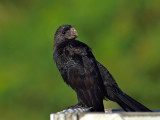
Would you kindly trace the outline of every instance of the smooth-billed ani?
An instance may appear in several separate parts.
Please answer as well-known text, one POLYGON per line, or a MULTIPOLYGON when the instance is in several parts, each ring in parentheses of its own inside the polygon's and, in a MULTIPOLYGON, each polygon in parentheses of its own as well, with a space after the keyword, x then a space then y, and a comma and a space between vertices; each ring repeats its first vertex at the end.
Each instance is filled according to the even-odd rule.
POLYGON ((120 89, 115 81, 107 69, 97 61, 92 53, 91 49, 85 44, 77 40, 75 40, 78 36, 78 34, 75 28, 70 25, 61 25, 57 30, 55 34, 54 41, 54 52, 53 56, 57 66, 64 80, 76 93, 78 97, 79 103, 74 106, 71 107, 77 107, 83 104, 84 105, 88 107, 91 107, 93 111, 103 112, 104 111, 103 100, 104 99, 106 98, 113 101, 118 103, 125 111, 151 111, 143 105, 127 95, 120 89))

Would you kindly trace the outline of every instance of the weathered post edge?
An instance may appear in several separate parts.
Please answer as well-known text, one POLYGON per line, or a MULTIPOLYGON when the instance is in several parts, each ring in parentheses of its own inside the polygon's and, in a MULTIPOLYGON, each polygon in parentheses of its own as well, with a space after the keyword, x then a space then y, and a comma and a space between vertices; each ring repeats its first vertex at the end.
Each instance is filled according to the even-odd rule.
POLYGON ((58 113, 58 114, 56 113, 50 114, 50 120, 160 120, 160 110, 157 110, 153 112, 123 112, 123 111, 118 109, 114 109, 114 111, 109 109, 108 112, 106 109, 106 113, 58 113))

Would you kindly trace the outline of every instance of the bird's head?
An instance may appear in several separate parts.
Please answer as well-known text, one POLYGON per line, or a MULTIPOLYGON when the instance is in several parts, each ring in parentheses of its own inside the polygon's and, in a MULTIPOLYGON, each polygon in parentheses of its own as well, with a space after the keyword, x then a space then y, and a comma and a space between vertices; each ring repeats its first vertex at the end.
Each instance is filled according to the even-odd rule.
POLYGON ((55 34, 55 38, 53 39, 61 39, 62 40, 63 39, 70 40, 74 39, 78 37, 78 34, 75 28, 70 25, 63 25, 61 26, 57 29, 57 30, 55 34))
POLYGON ((74 39, 78 37, 78 34, 75 28, 70 25, 66 25, 68 24, 64 25, 63 25, 59 27, 56 31, 54 38, 54 50, 60 43, 70 40, 76 40, 74 39))

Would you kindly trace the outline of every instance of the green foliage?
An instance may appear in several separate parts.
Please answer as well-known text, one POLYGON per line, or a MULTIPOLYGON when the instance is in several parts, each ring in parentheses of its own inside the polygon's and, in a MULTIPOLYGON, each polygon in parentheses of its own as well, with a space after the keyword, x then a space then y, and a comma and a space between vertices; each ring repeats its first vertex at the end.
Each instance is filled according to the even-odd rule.
MULTIPOLYGON (((64 83, 52 59, 53 49, 53 39, 56 29, 63 24, 70 24, 74 26, 79 33, 78 39, 88 44, 91 48, 97 60, 107 67, 113 75, 120 87, 127 93, 151 109, 159 109, 160 107, 159 103, 160 97, 159 93, 160 87, 160 54, 159 56, 160 48, 160 6, 160 1, 154 0, 136 0, 132 1, 124 0, 117 1, 111 0, 100 0, 102 1, 84 0, 79 1, 69 0, 30 0, 26 1, 16 0, 2 0, 0 3, 0 83, 0 111, 2 120, 18 119, 29 120, 40 120, 49 119, 49 115, 50 113, 59 111, 77 102, 75 93, 64 83)), ((104 102, 106 107, 118 108, 117 104, 110 102, 104 102)))

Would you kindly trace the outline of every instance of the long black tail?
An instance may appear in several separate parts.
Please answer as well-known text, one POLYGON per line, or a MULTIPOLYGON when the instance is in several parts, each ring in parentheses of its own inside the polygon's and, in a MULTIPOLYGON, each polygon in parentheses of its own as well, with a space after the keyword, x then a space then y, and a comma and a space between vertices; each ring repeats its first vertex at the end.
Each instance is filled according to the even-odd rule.
POLYGON ((97 61, 97 65, 99 69, 101 76, 103 80, 104 85, 106 93, 105 96, 106 98, 116 102, 126 111, 143 112, 150 112, 151 110, 146 107, 129 96, 122 91, 118 86, 116 82, 112 76, 106 68, 101 64, 97 61))
POLYGON ((152 111, 140 103, 129 96, 127 94, 123 93, 122 94, 116 95, 116 99, 117 97, 116 101, 125 111, 129 111, 140 112, 150 112, 152 111))

